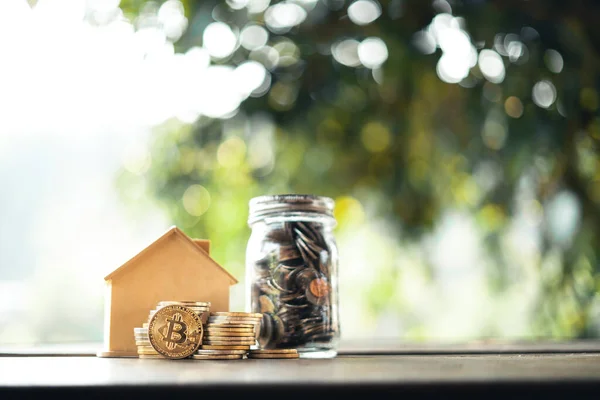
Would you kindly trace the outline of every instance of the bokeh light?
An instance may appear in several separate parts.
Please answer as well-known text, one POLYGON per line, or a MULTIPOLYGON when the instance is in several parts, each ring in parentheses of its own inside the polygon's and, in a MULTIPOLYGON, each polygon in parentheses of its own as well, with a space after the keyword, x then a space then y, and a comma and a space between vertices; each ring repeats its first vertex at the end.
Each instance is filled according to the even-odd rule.
POLYGON ((364 40, 357 46, 357 54, 360 61, 365 67, 373 69, 381 66, 388 58, 388 52, 387 47, 381 38, 372 37, 364 40))
POLYGON ((362 64, 358 54, 358 49, 360 44, 357 40, 353 39, 346 39, 336 43, 332 47, 332 54, 336 61, 346 66, 352 67, 356 67, 362 64))
POLYGON ((182 199, 183 205, 186 211, 191 215, 195 217, 199 217, 207 211, 210 206, 211 200, 210 194, 207 189, 203 185, 195 184, 188 187, 183 194, 182 199))
POLYGON ((482 133, 483 143, 489 148, 493 150, 501 150, 505 145, 508 134, 506 123, 502 115, 495 112, 490 112, 484 123, 482 133))
POLYGON ((259 48, 263 46, 267 43, 269 36, 268 31, 261 26, 252 24, 246 26, 242 31, 240 37, 240 42, 242 46, 248 50, 254 50, 259 48))
POLYGON ((469 70, 469 63, 464 58, 447 54, 443 54, 439 59, 436 70, 440 79, 445 82, 450 83, 458 83, 468 76, 469 70))
POLYGON ((361 139, 364 146, 367 150, 374 153, 381 152, 388 148, 391 142, 391 134, 388 128, 380 122, 372 121, 364 125, 361 131, 361 139))
POLYGON ((469 35, 461 28, 459 20, 446 12, 435 16, 428 28, 430 35, 435 39, 437 46, 441 49, 443 53, 438 62, 436 70, 440 79, 445 82, 450 83, 459 83, 469 75, 470 68, 474 67, 477 63, 477 52, 470 39, 469 35))
POLYGON ((241 93, 246 97, 247 97, 256 90, 261 87, 266 78, 267 72, 261 63, 254 61, 246 61, 236 67, 234 74, 235 83, 241 93))
POLYGON ((263 46, 259 48, 252 51, 249 56, 249 59, 257 61, 261 63, 266 69, 271 70, 275 69, 279 62, 279 53, 273 47, 269 46, 263 46))
POLYGON ((500 83, 504 80, 505 74, 505 69, 503 61, 499 54, 492 50, 484 49, 479 53, 479 57, 478 61, 479 67, 486 79, 493 83, 500 83))
POLYGON ((568 191, 562 191, 550 200, 547 206, 546 219, 547 228, 554 241, 562 246, 568 246, 576 233, 581 219, 581 206, 579 201, 575 195, 568 191))
POLYGON ((236 136, 234 136, 221 143, 217 151, 217 159, 219 164, 224 167, 229 168, 233 168, 237 167, 241 165, 244 159, 246 152, 246 146, 243 140, 236 136))
POLYGON ((543 80, 538 82, 533 86, 532 93, 532 98, 535 104, 542 108, 548 108, 555 102, 557 94, 555 87, 549 80, 543 80))
POLYGON ((307 16, 307 12, 300 5, 290 2, 281 2, 269 7, 265 12, 264 16, 267 27, 274 33, 284 33, 288 31, 293 27, 303 22, 307 16))
POLYGON ((237 38, 235 34, 228 25, 222 22, 213 22, 206 27, 203 34, 203 47, 206 48, 211 56, 217 59, 222 59, 230 56, 237 46, 237 38))
POLYGON ((377 1, 373 0, 357 0, 348 6, 348 16, 351 21, 358 25, 366 25, 371 23, 377 19, 381 14, 381 7, 377 1))
POLYGON ((168 0, 161 5, 158 11, 157 18, 158 16, 158 21, 161 25, 168 39, 174 42, 178 40, 182 36, 186 29, 188 23, 184 13, 184 7, 180 0, 168 0))
POLYGON ((559 52, 553 49, 547 49, 544 55, 544 60, 548 69, 552 72, 557 74, 561 72, 564 66, 564 62, 562 57, 559 52))
POLYGON ((524 110, 523 105, 521 101, 518 97, 514 96, 510 96, 505 100, 504 107, 506 114, 513 118, 518 118, 522 116, 524 110))
POLYGON ((434 36, 428 31, 419 31, 414 34, 412 38, 412 42, 416 48, 424 54, 432 54, 436 51, 437 45, 434 36))
POLYGON ((250 14, 258 14, 264 12, 270 4, 270 0, 249 0, 247 4, 247 9, 250 14))

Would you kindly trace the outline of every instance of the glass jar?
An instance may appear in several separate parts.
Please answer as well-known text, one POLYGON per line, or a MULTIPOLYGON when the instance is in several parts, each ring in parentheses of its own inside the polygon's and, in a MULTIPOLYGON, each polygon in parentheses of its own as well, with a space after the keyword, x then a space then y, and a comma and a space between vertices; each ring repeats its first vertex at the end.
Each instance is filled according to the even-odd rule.
POLYGON ((250 199, 248 223, 251 229, 246 252, 246 304, 250 311, 263 313, 258 343, 260 348, 297 348, 301 358, 330 358, 336 356, 340 333, 338 309, 338 251, 333 232, 336 222, 333 216, 334 202, 331 198, 308 195, 273 195, 250 199))

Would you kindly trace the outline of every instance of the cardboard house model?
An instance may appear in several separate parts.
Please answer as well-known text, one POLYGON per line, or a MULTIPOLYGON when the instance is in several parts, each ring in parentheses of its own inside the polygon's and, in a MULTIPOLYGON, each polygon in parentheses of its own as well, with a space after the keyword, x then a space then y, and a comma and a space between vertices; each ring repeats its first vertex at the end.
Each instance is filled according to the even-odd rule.
POLYGON ((149 311, 155 308, 159 301, 180 300, 211 302, 210 311, 229 311, 229 286, 236 284, 237 280, 209 256, 210 244, 209 240, 193 240, 176 227, 172 227, 160 237, 124 264, 105 277, 106 289, 105 299, 104 348, 97 355, 101 357, 138 357, 133 331, 134 327, 141 327, 143 323, 147 322, 149 311))

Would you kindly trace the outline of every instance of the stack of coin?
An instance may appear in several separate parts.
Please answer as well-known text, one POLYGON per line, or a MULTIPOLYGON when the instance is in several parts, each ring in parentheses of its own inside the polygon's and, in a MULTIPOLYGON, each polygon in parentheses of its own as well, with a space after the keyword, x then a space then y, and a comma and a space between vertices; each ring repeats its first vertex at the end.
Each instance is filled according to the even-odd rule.
POLYGON ((295 359, 299 358, 299 352, 295 349, 258 349, 249 351, 248 358, 257 359, 295 359))
POLYGON ((160 301, 155 309, 151 310, 148 317, 149 322, 156 312, 158 310, 163 307, 173 305, 179 306, 183 306, 188 308, 195 312, 199 316, 200 316, 204 323, 207 319, 208 314, 210 309, 210 302, 188 301, 160 301))
POLYGON ((137 348, 137 351, 139 358, 163 358, 163 356, 154 349, 150 342, 148 334, 148 323, 144 323, 142 327, 138 327, 134 328, 134 337, 137 348))
POLYGON ((256 345, 256 339, 259 332, 259 326, 262 315, 257 313, 229 312, 215 312, 210 315, 207 323, 204 328, 203 342, 200 351, 193 357, 197 359, 216 359, 221 356, 225 359, 235 358, 232 356, 241 354, 242 356, 248 352, 252 346, 256 345))
MULTIPOLYGON (((203 348, 197 350, 191 357, 192 359, 201 360, 222 360, 243 359, 246 354, 248 350, 246 349, 240 350, 242 349, 207 349, 203 348)), ((235 346, 229 346, 232 347, 237 347, 235 346)))
POLYGON ((251 325, 254 327, 255 337, 258 340, 261 328, 261 322, 263 318, 263 313, 237 312, 211 312, 208 320, 208 324, 233 325, 251 325))

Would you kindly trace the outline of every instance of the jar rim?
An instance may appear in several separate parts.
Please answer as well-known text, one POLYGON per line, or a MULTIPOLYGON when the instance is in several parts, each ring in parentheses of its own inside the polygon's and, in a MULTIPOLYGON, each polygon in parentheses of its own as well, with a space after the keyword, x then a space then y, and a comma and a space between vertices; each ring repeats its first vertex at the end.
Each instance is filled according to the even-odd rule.
POLYGON ((333 218, 333 211, 335 204, 334 200, 330 197, 305 194, 279 194, 277 195, 265 195, 252 198, 249 202, 249 211, 248 224, 250 225, 266 217, 283 212, 305 212, 325 215, 333 218))

